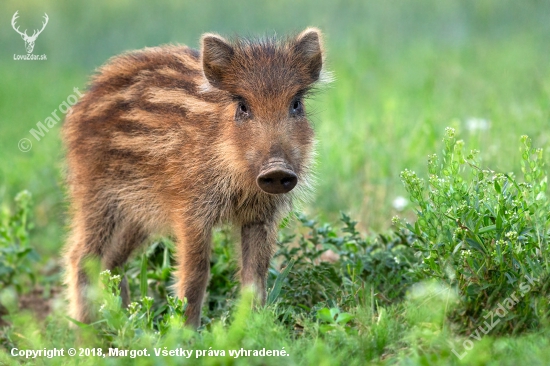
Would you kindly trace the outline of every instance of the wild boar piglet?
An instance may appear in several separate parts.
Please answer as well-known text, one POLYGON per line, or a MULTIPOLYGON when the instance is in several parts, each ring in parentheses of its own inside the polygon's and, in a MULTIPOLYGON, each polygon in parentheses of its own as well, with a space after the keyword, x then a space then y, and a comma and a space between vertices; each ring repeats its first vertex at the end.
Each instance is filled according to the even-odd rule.
MULTIPOLYGON (((163 46, 131 52, 112 58, 92 79, 88 90, 67 116, 63 129, 63 136, 67 151, 68 182, 71 205, 71 229, 66 250, 66 278, 71 317, 83 322, 94 320, 88 289, 90 281, 84 266, 88 258, 98 258, 105 269, 122 267, 132 252, 152 234, 172 234, 176 241, 176 296, 187 299, 187 325, 200 326, 201 308, 209 276, 212 228, 227 221, 238 227, 241 233, 240 277, 242 286, 252 286, 260 303, 266 299, 265 282, 270 261, 274 252, 278 222, 290 211, 293 199, 300 198, 310 187, 310 170, 313 158, 314 133, 306 114, 304 99, 310 89, 322 79, 324 58, 320 30, 309 27, 298 35, 281 40, 271 38, 256 40, 238 38, 230 41, 214 34, 202 35, 200 51, 183 46, 163 46)), ((127 284, 123 280, 121 292, 125 303, 129 302, 127 284)))

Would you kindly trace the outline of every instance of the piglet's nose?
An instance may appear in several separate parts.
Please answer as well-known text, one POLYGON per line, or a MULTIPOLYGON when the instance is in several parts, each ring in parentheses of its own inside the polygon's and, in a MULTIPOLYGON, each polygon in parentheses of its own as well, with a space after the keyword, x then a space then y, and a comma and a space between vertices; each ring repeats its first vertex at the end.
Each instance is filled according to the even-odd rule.
POLYGON ((275 167, 261 172, 260 173, 257 178, 257 184, 264 192, 272 194, 278 194, 287 193, 291 191, 296 185, 298 180, 296 174, 292 171, 288 169, 280 167, 275 167))

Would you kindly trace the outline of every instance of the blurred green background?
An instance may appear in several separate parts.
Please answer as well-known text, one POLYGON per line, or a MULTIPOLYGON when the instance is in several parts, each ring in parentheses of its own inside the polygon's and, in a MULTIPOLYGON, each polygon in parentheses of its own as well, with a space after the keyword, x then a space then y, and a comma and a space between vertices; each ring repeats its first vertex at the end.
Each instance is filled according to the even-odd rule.
POLYGON ((327 68, 334 73, 335 81, 315 96, 308 104, 319 141, 316 196, 304 209, 329 221, 341 211, 349 212, 366 229, 381 231, 389 227, 391 218, 397 211, 395 199, 405 194, 398 175, 405 167, 426 174, 426 156, 439 150, 445 126, 457 127, 468 148, 481 149, 484 165, 504 171, 519 167, 518 141, 521 134, 529 134, 537 147, 550 146, 550 2, 502 0, 450 1, 425 0, 411 1, 162 1, 97 0, 92 2, 61 0, 2 0, 0 10, 0 196, 4 205, 8 205, 17 191, 28 188, 34 195, 36 202, 34 244, 43 254, 57 254, 64 240, 66 204, 63 181, 63 157, 59 123, 38 142, 28 132, 39 121, 44 121, 77 87, 83 90, 90 74, 110 57, 127 50, 168 43, 182 43, 196 48, 203 32, 217 32, 223 35, 266 35, 298 32, 308 26, 317 26, 325 33, 327 68), (47 54, 47 61, 14 61, 13 54, 25 54, 24 43, 11 27, 10 20, 17 9, 21 30, 39 28, 44 12, 49 15, 49 23, 36 42, 34 54, 47 54), (30 152, 20 152, 17 142, 27 137, 34 143, 30 152))

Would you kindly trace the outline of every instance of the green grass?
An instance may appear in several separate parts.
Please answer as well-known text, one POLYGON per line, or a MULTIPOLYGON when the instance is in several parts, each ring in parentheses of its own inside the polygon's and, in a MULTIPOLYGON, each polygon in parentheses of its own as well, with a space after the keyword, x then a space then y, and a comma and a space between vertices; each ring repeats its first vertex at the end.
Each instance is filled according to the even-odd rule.
MULTIPOLYGON (((397 213, 411 220, 415 217, 411 204, 402 213, 391 205, 396 196, 408 196, 399 175, 406 168, 427 176, 427 155, 440 150, 445 126, 453 126, 466 142, 465 150, 481 149, 481 166, 504 172, 520 173, 519 135, 529 134, 535 146, 545 148, 547 161, 550 142, 550 55, 547 51, 550 32, 550 4, 542 1, 386 1, 351 1, 257 2, 249 1, 157 2, 101 1, 86 3, 69 1, 3 1, 0 68, 0 197, 3 207, 12 207, 16 193, 27 188, 34 196, 33 228, 29 243, 42 256, 35 268, 42 273, 56 267, 66 232, 63 161, 59 123, 39 142, 30 137, 29 130, 52 113, 76 86, 83 90, 90 74, 110 57, 126 50, 177 42, 196 47, 202 32, 213 31, 226 35, 285 34, 311 26, 320 27, 325 35, 328 69, 334 73, 335 81, 325 87, 307 104, 318 138, 317 186, 315 198, 304 207, 305 211, 323 221, 334 222, 342 210, 358 220, 359 231, 383 232, 390 228, 392 216, 397 213), (36 42, 35 53, 48 55, 48 61, 38 62, 13 61, 13 54, 24 54, 23 40, 7 25, 17 9, 23 29, 40 24, 42 13, 47 12, 51 21, 36 42), (488 130, 469 130, 469 121, 475 118, 490 121, 488 130), (16 147, 21 138, 32 139, 32 151, 23 153, 16 147)), ((271 310, 255 315, 241 343, 289 348, 291 364, 334 364, 351 359, 361 365, 363 359, 378 363, 418 364, 457 363, 446 341, 465 341, 436 321, 427 323, 407 317, 413 307, 414 299, 388 305, 375 296, 349 308, 361 337, 337 331, 335 335, 322 336, 315 321, 305 324, 304 337, 297 339, 273 325, 271 310), (274 340, 262 335, 264 329, 274 340)), ((488 335, 460 362, 464 364, 510 364, 521 359, 532 365, 548 356, 548 330, 543 328, 519 337, 488 335)), ((198 338, 190 335, 183 341, 208 348, 226 337, 231 328, 221 329, 198 338)), ((72 339, 58 340, 49 332, 43 343, 71 345, 72 339)), ((66 329, 58 317, 48 327, 66 329)), ((220 277, 217 282, 222 288, 230 283, 220 277)), ((165 343, 174 347, 181 340, 165 343)))

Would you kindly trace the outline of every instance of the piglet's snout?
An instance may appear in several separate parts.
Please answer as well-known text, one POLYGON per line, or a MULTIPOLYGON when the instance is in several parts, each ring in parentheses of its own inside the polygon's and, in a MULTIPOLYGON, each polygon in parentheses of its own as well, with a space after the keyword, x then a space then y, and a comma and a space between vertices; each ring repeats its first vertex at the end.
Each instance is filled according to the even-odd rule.
POLYGON ((296 185, 298 181, 298 177, 291 168, 284 162, 272 162, 265 165, 261 170, 256 180, 258 186, 265 192, 271 194, 281 194, 290 192, 296 185))

